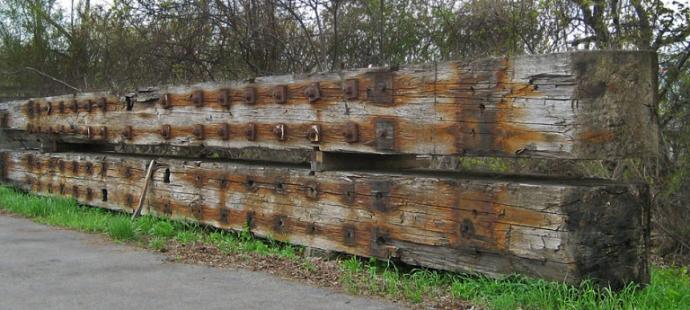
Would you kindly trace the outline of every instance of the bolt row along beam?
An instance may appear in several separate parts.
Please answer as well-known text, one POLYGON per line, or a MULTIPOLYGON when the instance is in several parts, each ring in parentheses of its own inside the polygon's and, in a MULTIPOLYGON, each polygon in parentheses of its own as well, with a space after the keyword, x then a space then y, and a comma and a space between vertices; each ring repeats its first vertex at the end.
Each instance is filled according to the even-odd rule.
MULTIPOLYGON (((282 165, 264 165, 158 158, 152 181, 144 202, 144 213, 190 220, 226 229, 239 230, 249 227, 254 234, 302 245, 372 257, 396 259, 411 264, 448 270, 477 272, 493 276, 500 276, 516 273, 547 279, 576 283, 586 278, 618 288, 630 281, 645 283, 648 278, 647 262, 648 212, 645 202, 648 198, 646 187, 641 185, 625 185, 602 181, 553 181, 529 179, 505 179, 470 177, 437 173, 395 174, 330 171, 313 176, 308 169, 282 165)), ((151 158, 109 154, 45 153, 26 151, 14 151, 1 154, 3 181, 40 194, 73 197, 81 203, 117 210, 132 211, 138 204, 147 165, 151 158)))
POLYGON ((328 73, 263 77, 241 82, 208 83, 141 90, 121 97, 103 93, 97 93, 41 98, 6 103, 0 107, 4 111, 1 124, 6 128, 47 135, 68 142, 153 146, 200 146, 231 149, 253 148, 313 150, 316 146, 320 151, 387 154, 464 155, 582 159, 604 159, 652 156, 657 153, 658 131, 653 120, 656 80, 656 55, 650 52, 630 51, 591 51, 544 55, 490 58, 469 62, 452 62, 384 68, 350 70, 328 73))

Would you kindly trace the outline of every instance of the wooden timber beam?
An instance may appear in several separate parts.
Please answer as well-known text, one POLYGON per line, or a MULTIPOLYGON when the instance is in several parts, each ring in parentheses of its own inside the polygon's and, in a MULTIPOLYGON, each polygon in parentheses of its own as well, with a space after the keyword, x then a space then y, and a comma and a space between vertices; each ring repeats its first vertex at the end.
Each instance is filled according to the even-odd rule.
MULTIPOLYGON (((618 288, 631 281, 644 283, 648 280, 647 243, 648 232, 646 224, 648 195, 645 186, 586 180, 550 180, 466 177, 445 173, 379 173, 330 171, 312 175, 308 169, 284 165, 262 165, 156 158, 156 162, 166 166, 155 171, 144 202, 149 212, 159 216, 188 219, 224 229, 241 230, 248 226, 254 234, 302 245, 372 257, 397 259, 410 264, 455 271, 476 272, 497 276, 519 273, 540 278, 576 283, 587 278, 618 288)), ((106 154, 48 153, 14 151, 3 153, 1 165, 5 181, 39 194, 69 196, 85 204, 130 212, 138 205, 137 196, 151 158, 106 154)))
MULTIPOLYGON (((259 148, 274 150, 312 151, 386 154, 463 155, 581 159, 608 159, 654 156, 658 150, 658 130, 653 119, 655 105, 656 55, 650 52, 630 51, 588 51, 546 55, 490 58, 469 62, 450 62, 389 68, 362 69, 319 74, 263 77, 247 82, 208 83, 141 91, 120 97, 99 93, 41 98, 0 104, 0 110, 7 110, 5 126, 11 129, 56 136, 61 142, 100 143, 156 149, 160 146, 230 149, 259 148)), ((240 152, 243 159, 258 159, 255 152, 240 152)))

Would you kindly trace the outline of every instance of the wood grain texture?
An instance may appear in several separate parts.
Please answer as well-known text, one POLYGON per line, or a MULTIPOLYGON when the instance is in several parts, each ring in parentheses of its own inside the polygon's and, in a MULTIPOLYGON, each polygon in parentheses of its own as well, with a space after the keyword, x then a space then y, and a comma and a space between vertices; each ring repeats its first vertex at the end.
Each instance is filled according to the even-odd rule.
MULTIPOLYGON (((1 106, 7 113, 6 125, 11 129, 47 133, 67 142, 149 146, 200 147, 223 149, 261 148, 275 150, 346 152, 389 154, 464 155, 582 159, 605 159, 654 156, 658 150, 658 130, 652 115, 655 106, 656 54, 647 52, 597 51, 531 56, 489 58, 475 61, 403 66, 393 71, 384 68, 364 69, 318 74, 263 77, 247 82, 206 83, 188 86, 172 86, 137 92, 120 97, 101 93, 53 97, 6 103, 1 106), (376 80, 382 73, 392 76, 389 92, 392 103, 382 102, 376 94, 376 80), (356 97, 342 90, 352 80, 357 80, 356 97), (305 92, 318 86, 318 99, 312 101, 305 92), (248 90, 253 92, 254 100, 246 100, 248 90), (356 136, 352 137, 352 127, 356 128, 356 136)), ((251 160, 253 152, 239 153, 251 160)))
MULTIPOLYGON (((519 273, 540 278, 576 283, 586 278, 592 278, 599 283, 620 287, 630 281, 645 283, 648 279, 646 246, 648 230, 646 202, 648 197, 644 186, 595 181, 481 178, 438 173, 320 172, 314 175, 308 169, 283 165, 262 165, 156 158, 159 168, 155 171, 144 202, 144 213, 189 219, 224 229, 241 230, 247 225, 257 235, 297 244, 365 256, 397 259, 410 264, 455 271, 476 272, 497 276, 519 273)), ((130 212, 137 206, 147 164, 153 158, 118 155, 10 151, 0 156, 5 181, 36 193, 70 196, 85 204, 130 212)))

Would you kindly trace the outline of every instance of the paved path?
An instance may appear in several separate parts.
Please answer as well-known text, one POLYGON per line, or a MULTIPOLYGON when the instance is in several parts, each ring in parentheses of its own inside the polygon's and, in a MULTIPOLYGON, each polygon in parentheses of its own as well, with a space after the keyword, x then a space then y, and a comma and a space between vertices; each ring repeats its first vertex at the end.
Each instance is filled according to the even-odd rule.
POLYGON ((329 309, 393 309, 399 307, 382 301, 354 297, 279 279, 264 273, 224 269, 165 262, 164 256, 133 247, 114 244, 99 236, 58 229, 34 223, 28 220, 0 215, 0 309, 329 309))

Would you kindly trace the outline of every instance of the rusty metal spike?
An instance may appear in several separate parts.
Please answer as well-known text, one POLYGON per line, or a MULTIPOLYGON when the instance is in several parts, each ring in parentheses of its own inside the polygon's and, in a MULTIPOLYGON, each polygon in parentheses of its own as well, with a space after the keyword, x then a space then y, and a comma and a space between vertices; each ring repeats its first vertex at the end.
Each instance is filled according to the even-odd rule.
POLYGON ((194 124, 193 130, 192 132, 195 137, 200 140, 204 140, 205 136, 205 132, 204 127, 202 124, 196 124, 195 126, 194 124))
POLYGON ((219 105, 223 107, 228 108, 231 106, 231 100, 230 91, 227 89, 220 89, 218 93, 218 101, 219 105))
POLYGON ((245 128, 245 137, 250 141, 255 141, 257 137, 257 135, 256 124, 252 123, 249 123, 247 126, 246 130, 245 128))
POLYGON ((230 126, 226 123, 222 123, 224 124, 219 124, 218 129, 218 133, 219 137, 223 140, 229 140, 230 136, 230 126))
POLYGON ((219 222, 222 224, 228 224, 229 222, 230 212, 228 209, 222 208, 221 208, 219 212, 219 222))
POLYGON ((287 138, 287 129, 286 125, 281 123, 282 124, 278 124, 273 128, 273 132, 276 137, 279 141, 285 141, 287 138))
POLYGON ((0 112, 0 128, 8 128, 9 126, 9 112, 3 111, 4 112, 0 112))
POLYGON ((194 90, 190 96, 190 98, 193 104, 197 107, 203 107, 204 103, 204 99, 203 92, 202 90, 194 90))
POLYGON ((255 179, 253 177, 249 176, 247 176, 245 182, 245 187, 250 191, 256 191, 258 188, 258 186, 255 179))
POLYGON ((166 140, 167 140, 171 139, 172 135, 171 130, 171 125, 164 124, 166 125, 162 125, 160 132, 161 136, 166 140))
POLYGON ((311 125, 306 134, 306 138, 312 143, 317 143, 321 142, 321 133, 322 133, 321 129, 321 125, 317 124, 311 125))
POLYGON ((131 208, 134 202, 134 198, 132 194, 128 193, 126 196, 126 200, 125 202, 127 207, 131 208))
POLYGON ((307 197, 311 199, 318 199, 320 194, 319 188, 319 184, 318 183, 314 181, 310 181, 305 184, 305 188, 304 189, 307 197))
POLYGON ((108 136, 108 131, 106 126, 100 127, 99 134, 102 140, 107 140, 108 136))
POLYGON ((317 101, 321 98, 321 95, 320 86, 318 82, 314 82, 305 88, 304 93, 310 103, 313 103, 317 101))
POLYGON ((342 131, 342 133, 347 143, 355 143, 359 141, 359 127, 357 123, 351 122, 347 122, 349 123, 346 123, 342 131))
POLYGON ((257 98, 257 91, 255 87, 247 87, 245 90, 243 98, 245 103, 251 105, 256 104, 257 98))
POLYGON ((72 161, 72 173, 76 175, 79 173, 79 162, 75 160, 76 161, 72 161))
POLYGON ((34 101, 30 100, 29 100, 26 105, 26 112, 28 117, 31 118, 34 116, 35 112, 35 108, 34 101))
POLYGON ((343 243, 348 246, 354 246, 356 243, 356 233, 355 226, 351 224, 345 224, 347 225, 343 225, 342 229, 343 239, 343 243))
POLYGON ((75 113, 78 113, 79 111, 79 105, 77 100, 72 100, 70 105, 70 109, 75 113))
POLYGON ((279 85, 274 87, 272 97, 273 95, 274 103, 279 104, 285 104, 287 101, 288 93, 288 89, 286 85, 279 85))
POLYGON ((173 107, 172 106, 171 97, 169 93, 165 93, 159 100, 161 107, 165 109, 169 109, 173 107))
POLYGON ((358 98, 359 92, 359 83, 358 79, 348 79, 347 81, 346 79, 343 89, 344 96, 346 100, 354 100, 358 98))
POLYGON ((97 101, 97 105, 99 108, 103 113, 107 112, 107 99, 104 97, 99 97, 97 101))
POLYGON ((126 126, 123 130, 121 134, 123 138, 127 140, 131 140, 132 139, 134 135, 132 126, 126 126))

